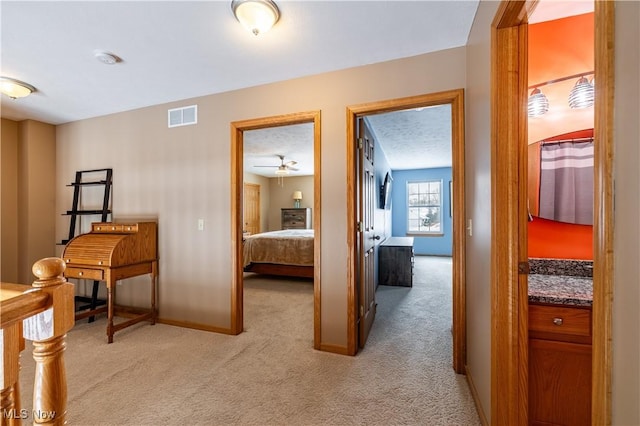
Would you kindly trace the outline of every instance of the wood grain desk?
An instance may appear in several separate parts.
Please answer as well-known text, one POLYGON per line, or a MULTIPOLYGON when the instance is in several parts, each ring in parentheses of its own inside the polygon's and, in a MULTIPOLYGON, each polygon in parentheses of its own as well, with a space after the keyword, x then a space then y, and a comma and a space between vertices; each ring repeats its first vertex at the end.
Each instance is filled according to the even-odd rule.
POLYGON ((108 304, 76 314, 76 320, 107 312, 108 316, 107 333, 108 343, 112 343, 114 333, 141 321, 148 320, 154 325, 157 313, 156 309, 157 265, 157 226, 156 222, 122 223, 101 222, 92 224, 91 232, 77 236, 67 244, 62 257, 66 263, 65 278, 87 279, 106 282, 108 304), (116 305, 115 301, 116 285, 117 281, 150 273, 151 281, 151 308, 142 308, 116 305), (130 317, 126 321, 114 324, 115 315, 130 317))

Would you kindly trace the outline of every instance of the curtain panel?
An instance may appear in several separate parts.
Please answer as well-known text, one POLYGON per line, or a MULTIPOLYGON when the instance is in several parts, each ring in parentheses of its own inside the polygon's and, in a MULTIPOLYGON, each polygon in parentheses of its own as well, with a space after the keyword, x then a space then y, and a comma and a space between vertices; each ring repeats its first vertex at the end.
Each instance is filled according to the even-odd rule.
POLYGON ((589 225, 593 225, 593 216, 594 144, 593 140, 582 142, 543 143, 541 147, 540 160, 540 217, 563 222, 589 225))

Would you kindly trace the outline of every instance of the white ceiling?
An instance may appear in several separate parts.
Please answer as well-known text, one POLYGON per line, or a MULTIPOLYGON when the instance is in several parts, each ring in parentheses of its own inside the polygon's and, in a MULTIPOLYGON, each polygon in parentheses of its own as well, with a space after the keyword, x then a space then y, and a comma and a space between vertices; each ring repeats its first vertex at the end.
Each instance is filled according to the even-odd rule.
MULTIPOLYGON (((1 115, 12 120, 32 119, 57 124, 159 104, 431 52, 465 45, 479 1, 396 1, 277 1, 282 17, 271 31, 257 37, 245 30, 234 18, 228 1, 41 1, 4 1, 0 3, 1 43, 1 75, 25 81, 36 87, 37 91, 27 98, 15 100, 2 96, 1 115), (115 65, 104 65, 93 57, 96 50, 109 51, 123 60, 115 65)), ((420 120, 413 126, 403 125, 401 133, 377 126, 399 128, 392 116, 370 119, 384 147, 386 141, 406 148, 411 141, 422 140, 433 124, 420 120), (414 128, 416 135, 406 131, 414 128)), ((271 157, 278 164, 277 153, 298 161, 304 157, 293 158, 293 147, 272 145, 271 157)), ((399 160, 398 165, 388 151, 393 168, 418 168, 422 165, 410 166, 407 159, 399 160)), ((299 136, 270 136, 279 140, 293 140, 299 136)))

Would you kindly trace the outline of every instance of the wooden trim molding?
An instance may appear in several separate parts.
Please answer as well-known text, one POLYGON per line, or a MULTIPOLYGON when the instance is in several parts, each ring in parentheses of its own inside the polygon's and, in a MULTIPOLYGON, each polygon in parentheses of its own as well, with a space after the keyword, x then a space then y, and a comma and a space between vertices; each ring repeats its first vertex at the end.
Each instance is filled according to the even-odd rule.
POLYGON ((311 111, 232 122, 230 125, 231 129, 231 231, 232 269, 230 334, 240 334, 243 330, 243 294, 242 239, 243 173, 243 131, 306 123, 314 123, 314 212, 313 210, 314 238, 314 349, 321 349, 321 201, 321 111, 311 111))
POLYGON ((455 212, 453 216, 453 367, 457 373, 464 374, 466 361, 466 313, 465 254, 466 233, 465 224, 466 211, 465 207, 464 124, 464 89, 446 91, 347 107, 347 141, 346 145, 347 169, 347 218, 348 266, 348 309, 347 352, 351 355, 356 355, 358 348, 358 311, 356 305, 357 298, 356 267, 357 256, 356 249, 356 176, 355 139, 357 118, 362 116, 411 108, 450 104, 452 111, 452 175, 455 212))
POLYGON ((522 156, 521 147, 526 148, 527 135, 526 120, 526 25, 522 25, 521 16, 522 2, 503 2, 496 17, 492 31, 492 115, 491 138, 492 198, 492 233, 491 298, 492 302, 491 381, 491 414, 492 424, 523 425, 527 424, 527 334, 527 298, 526 277, 523 290, 518 272, 521 233, 519 224, 521 163, 527 158, 522 156))
POLYGON ((610 425, 612 418, 611 401, 612 347, 613 268, 613 233, 614 229, 613 188, 613 155, 614 79, 614 51, 615 7, 613 1, 595 1, 595 75, 596 89, 594 125, 595 148, 594 155, 594 245, 593 295, 592 390, 592 425, 610 425))
MULTIPOLYGON (((492 179, 492 263, 491 272, 492 292, 491 395, 491 423, 498 425, 528 424, 528 350, 527 331, 528 297, 526 275, 518 275, 517 262, 526 259, 526 209, 527 167, 521 159, 526 158, 527 18, 535 7, 537 1, 502 1, 492 24, 492 126, 491 135, 492 179)), ((593 305, 592 424, 607 425, 611 423, 611 332, 613 273, 613 110, 614 77, 613 68, 614 1, 595 1, 595 67, 597 96, 595 100, 595 132, 594 247, 593 305)))

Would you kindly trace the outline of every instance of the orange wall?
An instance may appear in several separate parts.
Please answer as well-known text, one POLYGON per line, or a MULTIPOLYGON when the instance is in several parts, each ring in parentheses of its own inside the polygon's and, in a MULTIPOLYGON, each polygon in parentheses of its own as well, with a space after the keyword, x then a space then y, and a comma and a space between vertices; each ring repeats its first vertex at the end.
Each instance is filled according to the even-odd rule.
MULTIPOLYGON (((581 15, 545 22, 529 25, 529 42, 528 75, 529 86, 551 81, 577 74, 594 71, 594 13, 581 15)), ((568 80, 538 87, 549 99, 549 112, 539 117, 529 118, 529 143, 533 143, 556 135, 593 127, 593 107, 582 109, 571 109, 568 105, 568 95, 578 79, 573 78, 568 80)))

